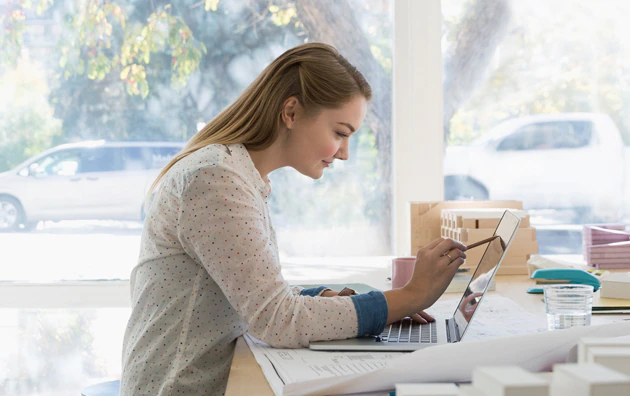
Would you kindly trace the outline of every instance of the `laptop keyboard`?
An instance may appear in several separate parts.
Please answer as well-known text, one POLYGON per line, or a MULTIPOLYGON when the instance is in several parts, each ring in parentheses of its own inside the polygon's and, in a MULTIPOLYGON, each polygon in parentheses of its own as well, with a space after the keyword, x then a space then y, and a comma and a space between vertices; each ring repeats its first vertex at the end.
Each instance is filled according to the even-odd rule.
POLYGON ((437 329, 436 322, 432 322, 423 325, 416 322, 409 318, 405 318, 386 327, 379 337, 382 342, 397 343, 421 343, 425 344, 437 343, 437 329))

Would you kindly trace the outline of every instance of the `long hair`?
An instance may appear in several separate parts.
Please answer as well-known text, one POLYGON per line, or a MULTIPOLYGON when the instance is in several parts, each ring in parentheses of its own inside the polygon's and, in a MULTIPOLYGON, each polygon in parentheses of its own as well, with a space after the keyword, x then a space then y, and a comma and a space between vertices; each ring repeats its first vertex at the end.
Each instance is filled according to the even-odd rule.
POLYGON ((295 47, 285 52, 268 65, 237 99, 207 124, 204 128, 194 135, 181 151, 165 166, 152 185, 148 193, 149 197, 162 178, 175 163, 201 148, 213 144, 230 144, 243 143, 248 150, 259 151, 267 148, 277 139, 281 120, 282 105, 287 98, 295 96, 299 101, 307 114, 314 114, 323 109, 332 109, 341 107, 357 95, 361 95, 369 101, 372 95, 371 88, 364 76, 333 47, 322 43, 307 43, 295 47))

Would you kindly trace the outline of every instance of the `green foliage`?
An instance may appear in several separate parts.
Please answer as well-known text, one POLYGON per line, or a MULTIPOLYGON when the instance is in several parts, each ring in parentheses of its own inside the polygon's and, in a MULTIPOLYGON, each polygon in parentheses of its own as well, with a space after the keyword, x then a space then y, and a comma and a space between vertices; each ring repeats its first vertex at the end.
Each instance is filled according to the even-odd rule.
POLYGON ((74 15, 67 15, 65 19, 67 28, 77 33, 74 40, 69 40, 61 44, 60 52, 59 65, 66 80, 73 76, 83 75, 86 71, 87 64, 87 77, 91 80, 103 80, 115 64, 116 60, 112 58, 112 40, 113 28, 112 21, 118 22, 121 28, 125 28, 126 18, 124 13, 119 5, 112 3, 101 5, 101 1, 89 0, 80 12, 74 15))
POLYGON ((0 99, 0 171, 5 171, 14 167, 28 158, 52 146, 55 138, 61 134, 61 122, 53 117, 52 110, 46 99, 48 91, 43 72, 30 63, 21 60, 18 68, 5 73, 0 79, 0 91, 6 95, 0 99))
POLYGON ((26 12, 34 8, 37 15, 41 15, 53 4, 53 0, 39 0, 34 3, 30 0, 16 0, 5 5, 5 13, 0 15, 0 47, 2 50, 2 55, 0 58, 0 71, 7 67, 11 68, 16 66, 23 46, 23 36, 26 31, 26 12))
POLYGON ((170 49, 173 73, 171 77, 172 82, 185 85, 187 78, 198 69, 202 54, 207 52, 205 45, 195 39, 191 30, 186 24, 181 17, 173 16, 169 13, 171 6, 167 4, 162 10, 152 13, 149 17, 146 25, 136 23, 133 28, 127 31, 121 50, 120 62, 123 67, 119 77, 127 84, 127 92, 136 95, 141 94, 144 99, 148 95, 149 87, 144 66, 150 63, 151 53, 161 52, 170 49))
POLYGON ((211 11, 209 10, 216 12, 218 8, 218 5, 220 0, 205 0, 205 10, 207 11, 211 11))
POLYGON ((1 63, 0 66, 7 67, 15 67, 23 44, 23 40, 22 37, 26 28, 24 21, 25 19, 24 10, 17 8, 12 9, 10 8, 2 15, 0 15, 0 21, 2 32, 0 35, 0 49, 2 47, 3 55, 0 59, 1 63))
MULTIPOLYGON (((115 68, 121 68, 119 76, 125 85, 126 92, 131 95, 139 95, 145 99, 149 93, 149 83, 146 66, 151 63, 151 53, 171 53, 171 82, 176 85, 185 86, 188 77, 198 69, 203 54, 207 53, 207 48, 203 43, 195 39, 191 30, 182 18, 171 14, 172 8, 170 3, 148 15, 147 21, 128 23, 129 18, 121 6, 115 3, 102 3, 97 0, 91 0, 86 3, 81 13, 66 16, 67 27, 77 39, 66 42, 61 48, 62 55, 59 61, 65 79, 84 74, 87 61, 87 77, 91 80, 103 80, 115 68), (112 43, 115 39, 114 35, 124 37, 119 49, 112 48, 112 43), (114 21, 119 32, 114 32, 114 21)), ((215 9, 219 2, 214 2, 210 8, 215 9)))
POLYGON ((294 6, 290 6, 283 9, 276 5, 270 5, 268 8, 271 14, 271 18, 273 22, 276 26, 283 26, 287 25, 291 23, 292 19, 297 18, 297 12, 294 6))

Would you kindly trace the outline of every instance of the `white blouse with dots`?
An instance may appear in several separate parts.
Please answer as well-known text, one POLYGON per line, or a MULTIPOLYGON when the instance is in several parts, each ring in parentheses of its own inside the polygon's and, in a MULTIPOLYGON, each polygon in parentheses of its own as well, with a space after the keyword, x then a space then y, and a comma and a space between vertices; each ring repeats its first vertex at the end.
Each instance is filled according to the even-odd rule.
POLYGON ((319 298, 322 289, 290 288, 281 273, 276 238, 270 219, 266 200, 271 190, 269 183, 261 178, 244 145, 209 145, 178 161, 165 175, 146 220, 141 242, 139 262, 130 275, 132 311, 124 337, 121 395, 157 395, 224 394, 237 338, 247 332, 272 346, 289 348, 306 347, 310 341, 351 338, 361 334, 379 334, 385 324, 388 310, 384 296, 379 292, 350 297, 319 298))

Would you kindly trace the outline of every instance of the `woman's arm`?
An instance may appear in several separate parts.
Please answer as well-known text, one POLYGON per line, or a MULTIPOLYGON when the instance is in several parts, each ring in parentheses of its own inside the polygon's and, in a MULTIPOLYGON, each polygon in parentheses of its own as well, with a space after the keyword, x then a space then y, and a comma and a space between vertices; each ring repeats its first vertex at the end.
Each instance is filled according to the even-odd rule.
POLYGON ((367 320, 360 322, 361 315, 357 311, 357 306, 368 305, 377 306, 378 297, 365 295, 358 303, 350 297, 330 298, 314 297, 294 294, 282 275, 277 253, 277 247, 270 231, 269 217, 263 200, 253 186, 232 170, 219 167, 198 169, 185 177, 187 181, 180 192, 180 204, 177 228, 178 238, 186 252, 203 266, 219 287, 239 316, 248 323, 248 331, 261 340, 273 346, 286 347, 308 346, 309 341, 351 338, 357 336, 361 323, 364 331, 374 332, 380 329, 371 328, 372 316, 366 316, 367 320))

